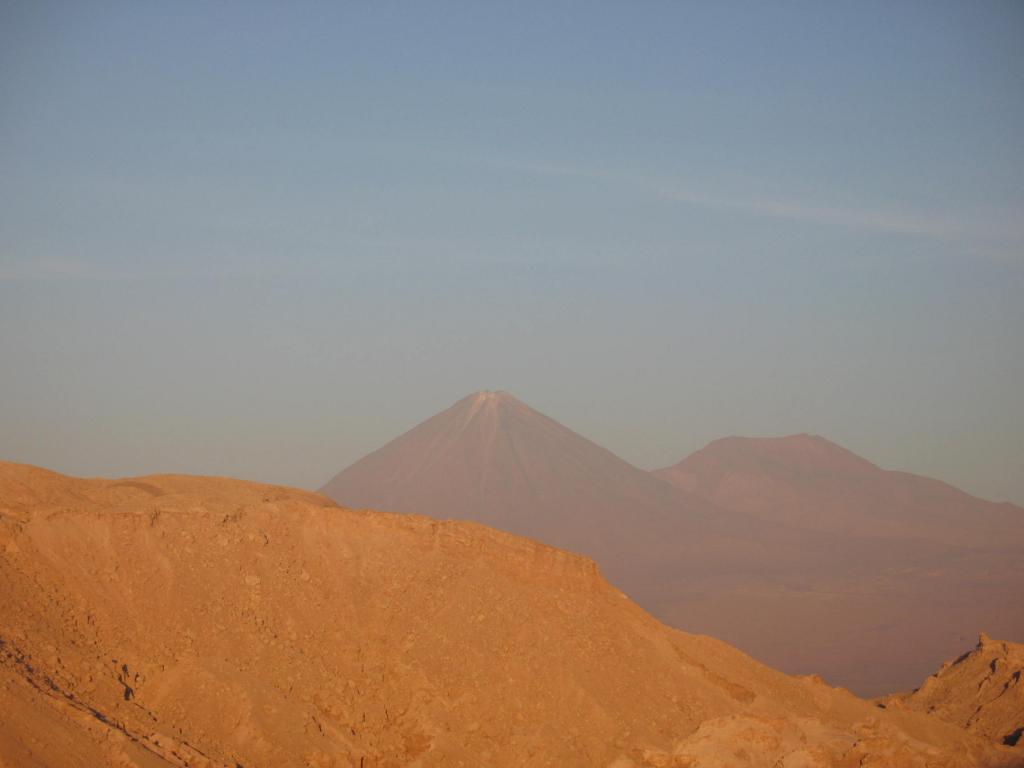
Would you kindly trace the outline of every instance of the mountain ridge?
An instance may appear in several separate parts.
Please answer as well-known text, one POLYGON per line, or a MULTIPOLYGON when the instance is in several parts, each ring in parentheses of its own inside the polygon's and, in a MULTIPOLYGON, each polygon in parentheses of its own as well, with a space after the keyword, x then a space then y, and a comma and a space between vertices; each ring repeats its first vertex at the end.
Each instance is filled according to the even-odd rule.
POLYGON ((885 469, 822 437, 803 434, 780 437, 730 437, 714 441, 675 464, 652 473, 723 508, 752 514, 763 520, 849 534, 935 538, 950 544, 1000 548, 1024 546, 1024 537, 1015 530, 1024 517, 1024 509, 1005 502, 992 502, 975 497, 943 481, 906 472, 885 469))

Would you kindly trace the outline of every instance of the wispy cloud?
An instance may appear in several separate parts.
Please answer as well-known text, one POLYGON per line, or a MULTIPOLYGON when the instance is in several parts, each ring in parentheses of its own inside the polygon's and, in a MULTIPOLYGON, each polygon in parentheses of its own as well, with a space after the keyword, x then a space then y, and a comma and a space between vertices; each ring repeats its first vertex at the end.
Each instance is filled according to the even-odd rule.
POLYGON ((897 211, 874 211, 851 208, 813 205, 789 199, 766 199, 708 195, 687 190, 666 189, 659 192, 661 198, 688 204, 723 210, 731 210, 756 216, 778 219, 839 226, 852 229, 923 237, 941 240, 961 239, 968 234, 968 228, 959 222, 946 219, 915 215, 897 211))
POLYGON ((782 196, 754 196, 738 191, 709 192, 687 185, 587 168, 501 159, 488 161, 488 165, 520 172, 553 177, 573 178, 593 182, 625 184, 635 190, 644 190, 654 198, 715 210, 730 211, 749 216, 833 226, 854 230, 918 237, 949 242, 986 241, 1002 253, 1014 252, 1024 259, 1024 212, 1007 212, 983 222, 962 218, 891 209, 868 209, 837 205, 828 205, 782 196))

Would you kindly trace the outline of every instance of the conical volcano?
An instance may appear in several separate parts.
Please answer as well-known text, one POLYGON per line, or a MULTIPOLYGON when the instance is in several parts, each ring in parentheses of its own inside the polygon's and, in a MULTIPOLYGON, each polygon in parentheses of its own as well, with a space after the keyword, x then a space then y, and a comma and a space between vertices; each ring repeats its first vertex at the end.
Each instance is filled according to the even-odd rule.
POLYGON ((320 491, 343 505, 431 515, 437 518, 475 521, 594 557, 613 583, 653 611, 680 578, 706 579, 717 575, 745 573, 755 562, 762 576, 776 566, 789 570, 795 558, 820 556, 814 548, 804 546, 803 535, 740 512, 726 511, 631 464, 504 392, 479 392, 466 397, 342 471, 320 491))
POLYGON ((336 501, 349 506, 422 513, 437 517, 472 520, 595 556, 619 551, 628 543, 651 545, 648 528, 700 523, 715 515, 712 506, 633 466, 505 392, 484 392, 471 394, 340 472, 320 490, 336 501))

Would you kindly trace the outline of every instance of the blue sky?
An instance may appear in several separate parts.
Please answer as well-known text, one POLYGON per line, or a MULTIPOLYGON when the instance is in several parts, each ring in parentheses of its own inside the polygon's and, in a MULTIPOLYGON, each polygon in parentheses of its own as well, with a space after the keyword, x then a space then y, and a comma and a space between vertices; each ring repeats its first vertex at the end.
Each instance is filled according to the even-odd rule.
POLYGON ((62 4, 7 2, 0 11, 0 456, 74 473, 120 475, 159 471, 218 473, 311 486, 403 430, 476 388, 505 388, 642 467, 663 466, 723 434, 820 433, 883 465, 933 475, 990 498, 1024 501, 1024 45, 1024 7, 1017 3, 118 3, 62 4))

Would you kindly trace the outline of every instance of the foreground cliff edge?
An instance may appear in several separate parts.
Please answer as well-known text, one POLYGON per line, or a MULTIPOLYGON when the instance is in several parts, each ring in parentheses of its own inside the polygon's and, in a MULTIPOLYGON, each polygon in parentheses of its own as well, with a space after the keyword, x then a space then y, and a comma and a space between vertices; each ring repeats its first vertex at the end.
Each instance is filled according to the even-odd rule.
POLYGON ((225 479, 164 476, 115 481, 74 479, 19 464, 0 466, 0 766, 264 766, 545 765, 616 766, 1020 766, 1021 752, 909 708, 880 707, 810 678, 794 678, 772 670, 719 641, 666 628, 606 583, 591 560, 478 525, 339 508, 319 494, 225 479))

